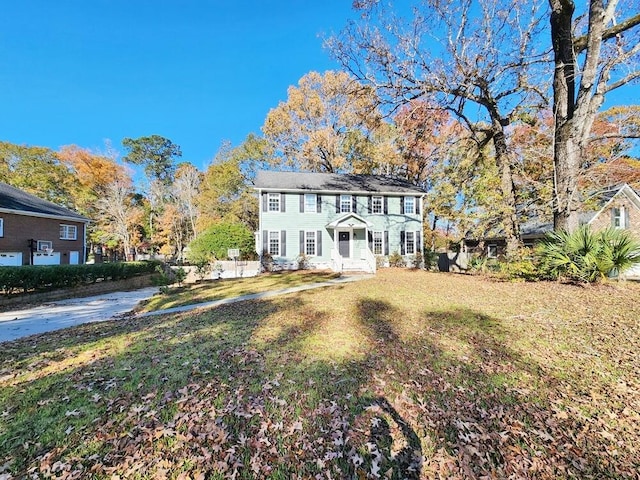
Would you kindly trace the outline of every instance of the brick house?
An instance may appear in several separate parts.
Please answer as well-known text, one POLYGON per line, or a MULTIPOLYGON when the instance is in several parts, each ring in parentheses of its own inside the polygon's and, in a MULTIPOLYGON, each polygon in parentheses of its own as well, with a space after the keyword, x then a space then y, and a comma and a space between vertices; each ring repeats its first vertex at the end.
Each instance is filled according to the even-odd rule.
POLYGON ((42 199, 4 183, 0 183, 0 266, 75 264, 84 263, 86 256, 86 227, 90 220, 69 209, 42 199))

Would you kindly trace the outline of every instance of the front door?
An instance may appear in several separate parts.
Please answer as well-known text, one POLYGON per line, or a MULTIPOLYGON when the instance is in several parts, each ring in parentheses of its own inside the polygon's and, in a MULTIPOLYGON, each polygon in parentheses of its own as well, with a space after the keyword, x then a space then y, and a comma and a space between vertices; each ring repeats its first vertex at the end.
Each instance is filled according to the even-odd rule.
POLYGON ((338 232, 338 246, 341 257, 346 258, 350 258, 350 232, 338 232))

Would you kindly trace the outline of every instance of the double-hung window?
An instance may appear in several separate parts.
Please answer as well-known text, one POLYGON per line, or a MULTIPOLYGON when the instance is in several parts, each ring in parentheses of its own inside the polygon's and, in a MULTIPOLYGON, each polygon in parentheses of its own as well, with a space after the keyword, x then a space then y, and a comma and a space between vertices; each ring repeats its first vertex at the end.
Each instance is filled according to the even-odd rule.
POLYGON ((305 254, 308 256, 316 256, 317 252, 316 237, 316 231, 305 231, 305 254))
POLYGON ((373 196, 372 199, 372 213, 375 214, 382 214, 383 212, 383 197, 381 196, 373 196))
POLYGON ((280 256, 280 231, 268 231, 268 251, 271 256, 280 256))
POLYGON ((411 196, 408 196, 404 197, 404 214, 415 214, 415 197, 411 196))
POLYGON ((343 213, 348 213, 352 211, 352 196, 347 194, 347 195, 343 194, 341 195, 340 196, 340 212, 343 213))
POLYGON ((410 231, 409 231, 405 233, 405 251, 407 255, 414 255, 416 252, 416 232, 410 231))
POLYGON ((77 226, 74 225, 60 224, 60 240, 77 240, 77 226))
POLYGON ((315 194, 304 194, 304 212, 316 213, 317 211, 317 195, 315 194))
POLYGON ((384 251, 384 241, 383 232, 381 231, 375 231, 372 233, 373 239, 373 254, 376 255, 383 255, 384 251))
POLYGON ((281 200, 281 196, 280 193, 268 193, 268 197, 267 201, 268 209, 269 212, 280 212, 281 209, 280 204, 281 200))
POLYGON ((618 228, 629 228, 628 216, 628 212, 626 211, 626 207, 616 207, 612 208, 612 223, 613 227, 618 228))

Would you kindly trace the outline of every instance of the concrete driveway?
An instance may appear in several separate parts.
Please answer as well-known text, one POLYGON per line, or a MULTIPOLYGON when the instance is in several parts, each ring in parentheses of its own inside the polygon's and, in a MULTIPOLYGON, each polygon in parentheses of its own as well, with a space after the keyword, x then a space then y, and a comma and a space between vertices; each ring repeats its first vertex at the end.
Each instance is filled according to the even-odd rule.
POLYGON ((158 287, 151 287, 138 290, 110 293, 97 296, 60 300, 50 302, 34 307, 0 313, 0 342, 9 341, 34 334, 51 331, 86 323, 107 320, 129 312, 140 302, 151 297, 158 291, 158 287))

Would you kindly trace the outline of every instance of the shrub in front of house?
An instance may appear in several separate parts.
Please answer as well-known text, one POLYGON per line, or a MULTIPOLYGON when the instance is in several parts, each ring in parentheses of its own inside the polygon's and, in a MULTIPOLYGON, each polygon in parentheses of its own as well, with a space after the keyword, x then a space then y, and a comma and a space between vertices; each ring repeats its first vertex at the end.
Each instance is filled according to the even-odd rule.
POLYGON ((94 283, 100 281, 120 280, 147 273, 153 273, 159 262, 155 261, 140 261, 136 262, 118 262, 87 265, 57 265, 35 266, 0 267, 0 290, 6 295, 18 292, 40 291, 64 288, 69 288, 81 285, 94 283))

